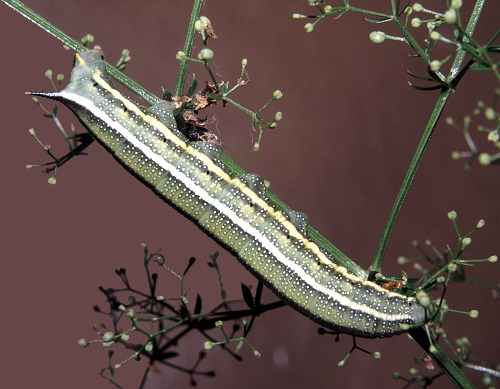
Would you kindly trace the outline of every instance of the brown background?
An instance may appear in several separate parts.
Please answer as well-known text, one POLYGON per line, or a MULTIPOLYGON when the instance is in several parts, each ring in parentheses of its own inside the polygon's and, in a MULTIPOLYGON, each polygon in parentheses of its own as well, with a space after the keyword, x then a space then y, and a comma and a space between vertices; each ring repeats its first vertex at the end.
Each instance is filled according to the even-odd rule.
MULTIPOLYGON (((41 111, 22 92, 51 89, 43 74, 47 68, 69 75, 73 53, 63 50, 59 42, 2 4, 0 8, 0 30, 2 34, 2 221, 2 381, 19 388, 110 388, 96 373, 106 364, 106 353, 99 344, 83 351, 76 344, 78 338, 95 338, 91 326, 105 319, 91 311, 92 304, 106 305, 96 286, 120 286, 113 269, 125 266, 138 286, 144 287, 140 242, 147 242, 153 250, 162 246, 171 266, 181 272, 191 255, 201 259, 187 281, 192 302, 197 291, 206 297, 205 308, 217 302, 217 279, 203 264, 209 254, 220 249, 188 221, 167 206, 121 169, 103 149, 94 144, 87 158, 80 158, 60 170, 56 187, 47 184, 47 176, 36 169, 26 171, 24 165, 48 160, 26 129, 34 126, 43 140, 54 145, 56 154, 64 153, 64 143, 51 122, 41 118, 41 111)), ((406 68, 423 74, 421 63, 408 57, 409 49, 396 41, 374 46, 368 39, 369 32, 376 29, 390 30, 389 25, 373 26, 355 14, 322 23, 313 34, 304 34, 303 21, 290 19, 293 12, 310 12, 305 1, 208 1, 202 13, 210 18, 220 39, 210 43, 215 52, 214 68, 219 78, 235 83, 242 57, 248 58, 251 83, 235 95, 242 104, 257 109, 278 87, 286 96, 268 111, 281 110, 285 117, 278 128, 265 134, 260 153, 250 151, 258 133, 252 131, 249 118, 232 108, 206 110, 225 150, 241 165, 271 181, 272 189, 296 209, 306 211, 312 224, 361 265, 368 267, 401 181, 438 93, 414 91, 407 86, 406 68)), ((317 325, 287 307, 259 318, 249 339, 264 355, 256 360, 245 346, 241 351, 244 360, 241 364, 219 349, 211 350, 201 368, 217 370, 217 379, 199 378, 200 387, 288 387, 292 388, 363 387, 403 387, 402 382, 391 379, 392 370, 406 372, 419 349, 405 335, 385 340, 358 340, 361 346, 382 352, 382 361, 356 352, 342 370, 335 366, 348 350, 352 341, 344 335, 339 343, 316 334, 317 325), (288 363, 284 368, 273 363, 273 356, 288 354, 288 363)), ((498 168, 475 167, 471 173, 463 170, 462 163, 450 159, 451 151, 466 148, 461 134, 440 122, 396 228, 387 255, 385 274, 401 274, 394 260, 398 255, 415 256, 411 241, 430 239, 441 249, 455 242, 452 227, 445 214, 456 209, 463 232, 473 227, 481 217, 487 220, 487 228, 473 237, 468 258, 499 254, 498 235, 500 220, 498 168)), ((191 1, 63 1, 26 2, 74 38, 92 32, 112 63, 124 47, 131 49, 133 60, 126 73, 159 95, 161 86, 173 89, 177 66, 174 54, 182 47, 191 1)), ((450 289, 447 299, 452 307, 465 310, 480 309, 479 320, 449 314, 447 323, 450 339, 468 335, 478 359, 498 364, 498 303, 488 290, 464 285, 450 289)), ((472 111, 478 98, 490 102, 496 81, 491 74, 468 74, 444 113, 458 118, 472 111)), ((229 298, 238 298, 240 282, 255 283, 251 276, 224 250, 219 257, 229 298)), ((187 375, 168 369, 153 376, 148 388, 189 387, 187 375)), ((498 2, 488 3, 477 37, 481 43, 497 28, 498 2)), ((118 380, 127 388, 136 387, 144 364, 129 362, 119 372, 118 380)), ((204 339, 193 337, 182 343, 178 364, 191 366, 204 339)), ((471 277, 498 284, 498 265, 481 264, 469 270, 471 277)), ((178 290, 175 278, 162 271, 160 281, 163 295, 175 296, 178 290)), ((77 121, 61 109, 61 117, 66 127, 77 121)), ((190 68, 203 81, 206 76, 200 66, 190 68)), ((439 384, 449 388, 451 384, 443 377, 439 384)), ((129 355, 118 349, 118 360, 129 355)), ((480 374, 469 374, 478 385, 480 374)), ((413 277, 418 274, 409 267, 405 268, 413 277)), ((267 290, 266 301, 275 299, 267 290)))

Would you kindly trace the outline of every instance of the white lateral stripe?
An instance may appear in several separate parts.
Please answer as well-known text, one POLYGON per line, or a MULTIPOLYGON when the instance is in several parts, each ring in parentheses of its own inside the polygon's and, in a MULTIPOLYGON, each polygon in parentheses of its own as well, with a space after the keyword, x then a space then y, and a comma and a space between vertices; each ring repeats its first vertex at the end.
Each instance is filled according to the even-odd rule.
POLYGON ((308 285, 312 288, 330 297, 341 305, 345 307, 371 315, 376 318, 386 321, 397 321, 411 319, 411 315, 405 314, 388 314, 380 312, 368 306, 357 303, 342 295, 318 283, 298 265, 285 256, 281 251, 258 230, 244 220, 240 219, 236 213, 218 200, 212 197, 183 173, 140 141, 122 125, 111 118, 103 111, 96 106, 91 100, 73 93, 61 91, 60 96, 77 104, 83 107, 105 123, 111 128, 116 131, 134 146, 141 150, 146 156, 171 174, 188 188, 193 193, 207 203, 213 206, 219 211, 234 222, 240 228, 252 236, 281 263, 292 271, 308 285))
MULTIPOLYGON (((347 272, 346 269, 333 262, 323 253, 315 242, 308 240, 289 220, 279 221, 280 212, 277 212, 255 193, 237 178, 232 179, 227 173, 218 166, 206 155, 195 150, 180 139, 174 134, 161 122, 152 116, 146 114, 103 79, 100 72, 96 72, 93 77, 96 82, 118 100, 122 102, 127 108, 135 113, 148 123, 152 125, 162 133, 165 137, 191 154, 207 165, 215 174, 227 182, 236 186, 254 202, 274 217, 288 230, 290 235, 298 239, 317 257, 320 262, 332 267, 336 271, 340 272, 344 277, 351 281, 370 287, 376 291, 385 293, 388 297, 403 298, 400 294, 387 290, 372 282, 367 281, 347 272)), ((413 300, 411 297, 406 300, 413 300)), ((83 60, 79 57, 82 63, 83 65, 83 60)))

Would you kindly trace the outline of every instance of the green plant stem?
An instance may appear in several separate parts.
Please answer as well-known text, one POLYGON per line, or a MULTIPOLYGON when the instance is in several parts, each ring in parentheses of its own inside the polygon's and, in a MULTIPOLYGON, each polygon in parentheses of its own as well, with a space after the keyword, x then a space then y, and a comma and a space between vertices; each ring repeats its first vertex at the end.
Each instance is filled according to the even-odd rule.
POLYGON ((184 45, 183 52, 185 56, 180 62, 174 95, 177 96, 183 96, 184 92, 185 84, 186 77, 189 64, 189 59, 191 56, 193 42, 196 31, 195 30, 195 22, 199 19, 203 0, 194 0, 193 6, 189 23, 185 41, 184 45))
MULTIPOLYGON (((18 0, 1 0, 7 5, 61 41, 66 46, 78 52, 88 50, 83 44, 69 36, 42 17, 18 0)), ((108 74, 147 102, 152 105, 162 101, 158 97, 145 89, 136 82, 114 67, 113 65, 106 62, 106 69, 108 74)))
POLYGON ((382 263, 391 234, 417 171, 433 133, 439 118, 452 91, 450 88, 441 92, 436 103, 433 111, 418 145, 395 201, 384 230, 376 252, 375 257, 370 267, 370 274, 381 273, 382 263))
POLYGON ((465 389, 472 389, 474 386, 467 377, 460 369, 458 365, 441 349, 439 345, 434 343, 435 352, 431 352, 430 349, 431 344, 424 330, 420 326, 420 328, 410 330, 409 334, 435 362, 449 377, 458 388, 465 389))
MULTIPOLYGON (((1 0, 6 4, 64 43, 69 47, 78 51, 87 50, 82 44, 73 39, 44 19, 18 0, 1 0)), ((321 246, 334 257, 337 262, 353 274, 363 279, 367 279, 367 274, 365 270, 358 265, 323 236, 315 229, 308 224, 308 235, 310 239, 321 246)), ((111 65, 106 63, 108 74, 136 94, 141 97, 148 103, 154 105, 162 100, 148 91, 139 84, 115 68, 111 65)), ((238 176, 247 172, 242 168, 225 153, 220 150, 217 153, 217 157, 227 168, 231 173, 232 176, 238 176)), ((291 208, 278 197, 267 189, 266 194, 270 201, 280 210, 290 209, 291 208)), ((201 5, 201 0, 194 0, 200 3, 201 5)))
MULTIPOLYGON (((441 91, 432 113, 411 162, 397 196, 385 227, 370 268, 370 274, 375 274, 381 272, 382 265, 386 250, 394 227, 419 166, 423 158, 425 151, 437 124, 438 120, 453 89, 451 87, 441 91)), ((457 54, 447 79, 448 83, 452 86, 455 79, 459 74, 466 52, 462 48, 457 54)), ((467 34, 472 35, 476 26, 484 4, 486 0, 478 0, 471 15, 466 31, 467 34)))

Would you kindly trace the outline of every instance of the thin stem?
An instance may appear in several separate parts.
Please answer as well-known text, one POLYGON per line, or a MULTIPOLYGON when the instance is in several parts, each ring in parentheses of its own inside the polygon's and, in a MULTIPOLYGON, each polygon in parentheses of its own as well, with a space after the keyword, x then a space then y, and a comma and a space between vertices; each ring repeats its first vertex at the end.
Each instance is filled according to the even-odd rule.
POLYGON ((418 145, 395 201, 380 241, 373 261, 370 267, 370 273, 377 273, 381 272, 382 263, 392 231, 403 205, 419 166, 422 160, 428 144, 431 138, 439 118, 451 93, 451 88, 441 92, 436 103, 433 111, 418 145))
POLYGON ((422 327, 408 331, 410 335, 434 361, 449 377, 458 388, 469 389, 475 388, 467 377, 460 369, 458 365, 450 359, 446 353, 440 348, 438 344, 431 344, 435 348, 433 353, 430 349, 431 345, 425 332, 422 327))
MULTIPOLYGON (((76 51, 84 51, 88 49, 83 44, 69 36, 18 0, 1 0, 6 4, 25 17, 61 41, 68 47, 76 51)), ((152 105, 161 101, 159 98, 141 86, 136 82, 114 67, 113 65, 106 62, 106 69, 108 74, 130 90, 150 104, 152 105)))
POLYGON ((182 96, 184 93, 185 82, 188 68, 189 64, 189 58, 191 57, 192 47, 194 39, 195 33, 195 22, 199 19, 203 0, 194 0, 193 6, 189 23, 185 41, 183 51, 184 55, 185 54, 184 58, 180 60, 179 70, 176 82, 175 93, 173 93, 177 96, 182 96))
MULTIPOLYGON (((394 227, 419 166, 423 158, 426 149, 439 118, 453 89, 449 88, 442 91, 439 96, 432 113, 404 179, 397 196, 385 227, 374 258, 370 267, 370 273, 373 274, 381 271, 383 259, 394 227)), ((460 69, 465 56, 465 51, 461 49, 457 54, 447 79, 451 86, 456 77, 460 75, 460 69)), ((466 29, 467 34, 472 35, 477 24, 485 0, 478 0, 471 15, 469 23, 466 29)))

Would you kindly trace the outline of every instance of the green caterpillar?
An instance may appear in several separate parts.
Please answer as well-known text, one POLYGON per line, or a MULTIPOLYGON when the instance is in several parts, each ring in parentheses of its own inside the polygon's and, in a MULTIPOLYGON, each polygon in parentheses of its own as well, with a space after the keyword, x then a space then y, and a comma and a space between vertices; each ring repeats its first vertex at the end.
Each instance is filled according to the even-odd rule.
POLYGON ((59 101, 72 110, 90 134, 110 152, 118 162, 149 187, 160 197, 189 218, 214 239, 232 252, 249 271, 262 281, 278 296, 294 308, 318 323, 333 330, 367 338, 392 336, 424 323, 426 316, 425 309, 413 298, 387 290, 376 284, 349 273, 345 268, 337 264, 329 253, 307 237, 307 217, 303 213, 292 211, 282 212, 274 208, 266 197, 263 180, 256 174, 233 175, 217 158, 217 147, 211 143, 190 141, 177 129, 170 104, 162 102, 146 110, 113 88, 110 78, 106 74, 102 53, 94 49, 76 54, 70 84, 60 92, 35 92, 31 94, 59 101))

